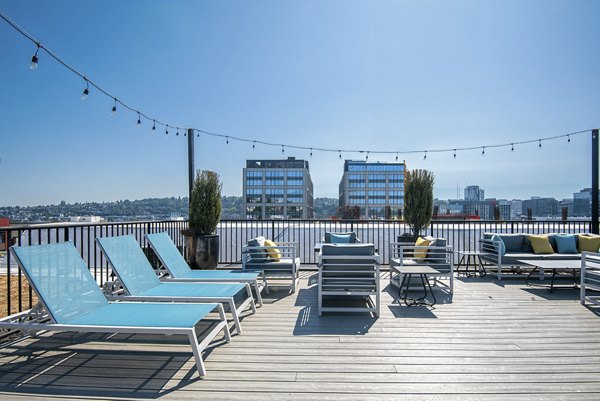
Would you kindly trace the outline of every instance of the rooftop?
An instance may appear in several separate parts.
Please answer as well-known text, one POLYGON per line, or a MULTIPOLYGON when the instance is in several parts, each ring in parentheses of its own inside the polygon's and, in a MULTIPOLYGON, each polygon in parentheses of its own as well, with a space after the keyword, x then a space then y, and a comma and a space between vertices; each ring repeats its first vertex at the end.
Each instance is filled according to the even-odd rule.
POLYGON ((577 289, 560 289, 551 294, 546 287, 526 286, 523 279, 495 280, 491 277, 456 280, 453 301, 441 299, 435 308, 397 306, 395 291, 386 288, 388 276, 383 274, 382 316, 377 320, 365 314, 329 314, 319 317, 316 312, 317 292, 315 271, 303 271, 300 289, 291 296, 284 287, 265 296, 265 305, 243 319, 244 334, 234 335, 230 344, 216 343, 205 355, 208 375, 198 380, 188 342, 177 337, 150 338, 143 335, 117 335, 53 333, 23 340, 0 349, 0 394, 12 396, 75 397, 85 399, 109 398, 222 399, 266 400, 271 399, 326 400, 353 399, 435 399, 439 400, 524 399, 598 399, 600 391, 600 311, 579 305, 577 289))

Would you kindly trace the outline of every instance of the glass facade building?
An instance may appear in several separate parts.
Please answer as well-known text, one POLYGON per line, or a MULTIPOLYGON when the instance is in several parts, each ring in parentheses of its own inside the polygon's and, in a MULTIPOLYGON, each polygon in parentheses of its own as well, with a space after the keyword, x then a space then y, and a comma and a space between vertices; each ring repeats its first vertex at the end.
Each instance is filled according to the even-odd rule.
POLYGON ((346 207, 360 208, 360 217, 370 219, 393 219, 402 215, 404 202, 405 163, 388 163, 345 160, 344 171, 339 187, 339 205, 342 212, 346 207))
POLYGON ((313 184, 310 175, 308 162, 303 160, 297 160, 293 157, 281 160, 246 160, 246 166, 243 170, 243 188, 245 213, 247 219, 309 219, 314 217, 313 200, 313 184))

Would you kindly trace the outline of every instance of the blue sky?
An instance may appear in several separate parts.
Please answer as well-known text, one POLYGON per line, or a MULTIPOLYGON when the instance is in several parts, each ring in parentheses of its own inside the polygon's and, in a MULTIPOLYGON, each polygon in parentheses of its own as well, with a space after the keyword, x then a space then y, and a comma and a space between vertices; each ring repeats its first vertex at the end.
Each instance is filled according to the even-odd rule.
MULTIPOLYGON (((600 126, 600 23, 600 1, 252 1, 14 1, 0 0, 0 9, 57 54, 126 103, 172 125, 189 126, 237 137, 306 146, 398 151, 486 145, 541 138, 600 126)), ((0 205, 13 206, 187 195, 187 145, 184 136, 165 135, 163 130, 152 133, 149 121, 136 129, 136 115, 121 108, 111 117, 112 100, 92 89, 86 102, 80 99, 85 82, 67 71, 41 52, 38 70, 27 68, 35 46, 0 21, 0 205)), ((435 197, 456 197, 457 187, 475 183, 485 188, 487 197, 526 198, 535 195, 563 198, 591 185, 590 133, 566 139, 516 147, 514 153, 508 148, 459 152, 455 161, 450 153, 401 155, 409 168, 427 168, 436 175, 435 197)), ((242 171, 246 159, 281 158, 281 148, 247 144, 204 136, 196 140, 196 168, 216 170, 222 177, 224 195, 241 195, 242 171)), ((287 150, 285 156, 309 159, 316 196, 336 197, 343 164, 337 154, 287 150)), ((395 155, 370 155, 369 160, 394 161, 395 155)), ((343 158, 358 159, 360 155, 344 153, 343 158)))

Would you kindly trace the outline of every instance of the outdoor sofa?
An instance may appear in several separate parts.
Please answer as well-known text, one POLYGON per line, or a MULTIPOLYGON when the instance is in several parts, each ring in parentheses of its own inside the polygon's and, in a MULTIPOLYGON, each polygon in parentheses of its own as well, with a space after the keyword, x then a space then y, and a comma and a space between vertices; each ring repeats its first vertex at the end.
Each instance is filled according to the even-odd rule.
MULTIPOLYGON (((533 265, 526 265, 521 261, 552 260, 581 260, 581 250, 597 252, 600 245, 600 237, 593 234, 560 234, 556 233, 544 234, 530 234, 522 233, 508 234, 484 233, 482 238, 479 242, 482 260, 492 265, 491 269, 495 271, 498 280, 502 280, 503 272, 512 272, 514 277, 523 276, 522 269, 534 269, 533 265), (532 237, 540 237, 547 236, 551 248, 547 248, 544 253, 535 253, 532 244, 532 237), (572 236, 574 240, 574 246, 572 240, 565 242, 564 238, 572 236), (580 237, 585 237, 582 242, 580 237)), ((543 275, 543 270, 539 273, 543 275)))

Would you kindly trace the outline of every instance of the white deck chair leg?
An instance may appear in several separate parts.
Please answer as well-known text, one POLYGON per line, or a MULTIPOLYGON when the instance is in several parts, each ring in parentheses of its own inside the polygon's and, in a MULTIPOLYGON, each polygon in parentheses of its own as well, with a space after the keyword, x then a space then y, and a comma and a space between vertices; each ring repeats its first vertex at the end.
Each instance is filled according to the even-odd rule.
POLYGON ((231 336, 228 325, 227 324, 227 317, 225 313, 224 308, 222 304, 218 304, 218 310, 221 320, 221 321, 225 322, 224 329, 225 338, 227 342, 231 342, 231 336))
POLYGON ((268 294, 270 293, 269 286, 266 277, 265 271, 263 269, 262 271, 262 275, 264 283, 265 293, 268 294))
POLYGON ((206 371, 202 357, 201 352, 198 341, 195 328, 192 328, 188 335, 194 356, 196 363, 197 368, 199 375, 201 378, 206 375, 206 371))
POLYGON ((261 293, 261 289, 258 283, 258 280, 254 280, 252 284, 255 289, 256 293, 256 297, 258 305, 258 307, 262 307, 263 305, 263 303, 261 293))
POLYGON ((242 334, 242 330, 241 325, 239 318, 239 316, 236 309, 235 303, 233 298, 230 298, 229 302, 230 311, 233 317, 235 328, 236 326, 236 331, 238 334, 242 334))
POLYGON ((246 288, 248 296, 250 300, 250 305, 253 312, 254 313, 256 313, 256 306, 252 292, 252 290, 249 283, 246 283, 246 288))

